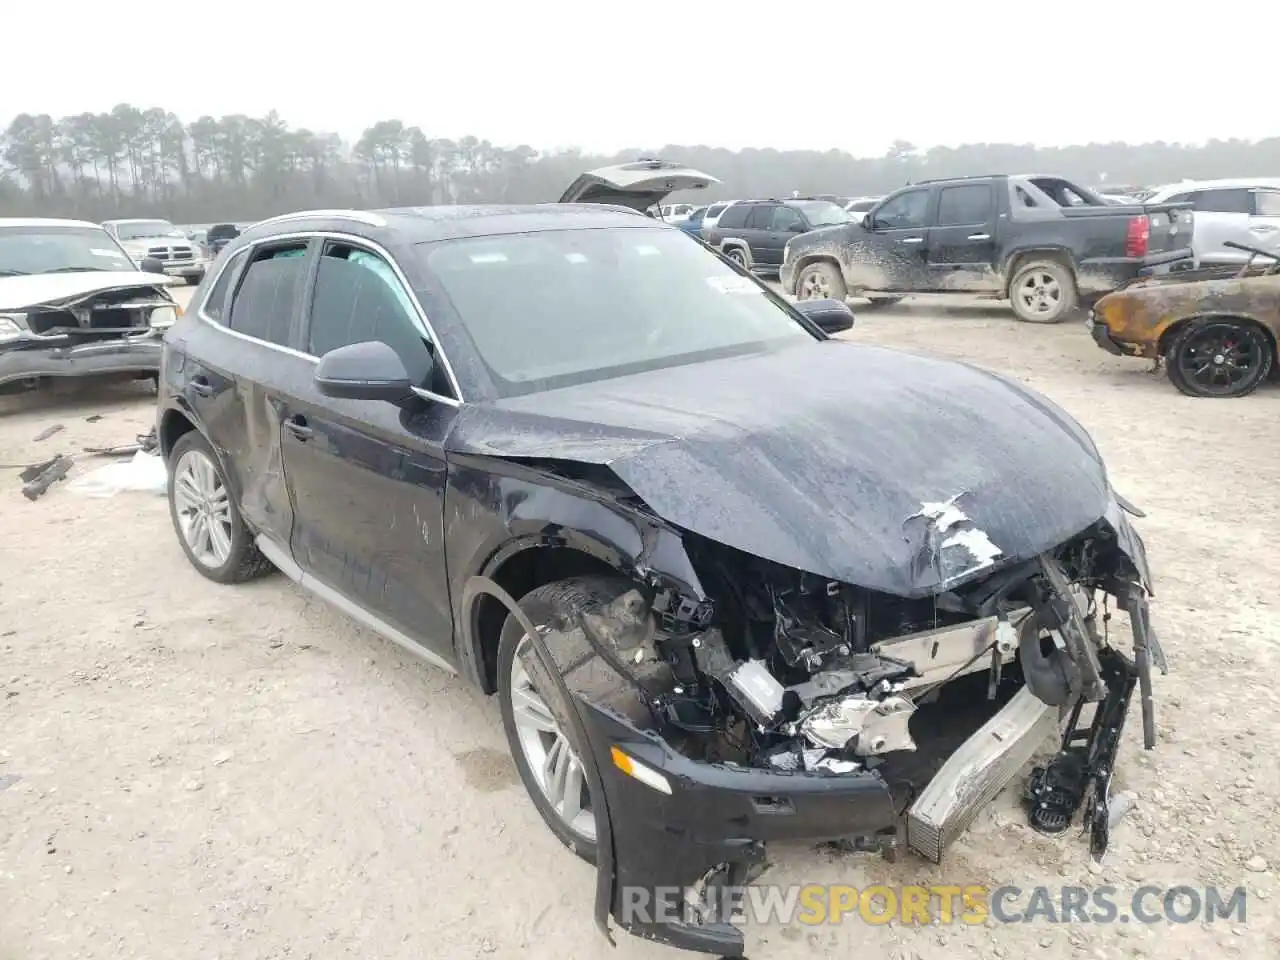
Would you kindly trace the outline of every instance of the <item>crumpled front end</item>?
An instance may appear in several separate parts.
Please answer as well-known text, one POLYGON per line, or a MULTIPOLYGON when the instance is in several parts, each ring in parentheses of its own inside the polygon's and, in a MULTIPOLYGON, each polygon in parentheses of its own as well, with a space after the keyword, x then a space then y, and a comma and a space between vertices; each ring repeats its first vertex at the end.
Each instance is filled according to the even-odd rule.
POLYGON ((132 288, 101 291, 65 302, 40 304, 0 313, 0 385, 34 378, 118 374, 150 374, 159 370, 163 333, 177 318, 178 306, 158 289, 132 288))
MULTIPOLYGON (((1148 746, 1153 745, 1149 664, 1164 664, 1146 616, 1146 563, 1143 547, 1118 500, 1114 510, 1082 533, 1026 562, 962 580, 923 599, 899 597, 797 571, 686 532, 684 544, 704 593, 690 597, 639 570, 633 588, 542 635, 577 713, 603 798, 594 805, 610 845, 597 908, 633 934, 697 951, 739 956, 743 938, 731 915, 735 895, 766 867, 766 846, 773 841, 837 841, 897 858, 907 847, 934 862, 987 804, 1070 719, 1061 754, 1083 759, 1078 768, 1038 770, 1029 816, 1036 828, 1058 833, 1087 798, 1095 856, 1106 848, 1106 792, 1129 695, 1141 682, 1148 746), (1134 626, 1132 647, 1107 635, 1110 604, 1128 610, 1134 626), (1081 708, 1091 703, 1097 720, 1078 749, 1081 708)), ((924 518, 944 535, 960 522, 937 504, 924 518)))

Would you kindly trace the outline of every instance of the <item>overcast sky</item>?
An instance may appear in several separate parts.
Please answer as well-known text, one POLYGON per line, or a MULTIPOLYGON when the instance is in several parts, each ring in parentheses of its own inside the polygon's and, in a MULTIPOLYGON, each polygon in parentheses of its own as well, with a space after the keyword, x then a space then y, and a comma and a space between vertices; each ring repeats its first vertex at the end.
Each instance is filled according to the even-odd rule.
POLYGON ((1219 7, 1143 0, 1075 0, 1071 3, 811 0, 681 0, 494 0, 194 0, 181 4, 8 1, 4 15, 4 81, 0 86, 0 124, 20 112, 62 114, 106 110, 121 101, 170 109, 188 121, 202 114, 262 114, 274 107, 289 124, 354 136, 376 119, 398 118, 440 138, 473 134, 496 143, 609 151, 669 143, 848 150, 857 155, 879 154, 896 138, 924 147, 986 140, 1058 145, 1095 141, 1202 140, 1279 135, 1272 110, 1247 108, 1242 91, 1253 90, 1268 104, 1277 84, 1273 44, 1280 21, 1280 5, 1240 1, 1219 7))

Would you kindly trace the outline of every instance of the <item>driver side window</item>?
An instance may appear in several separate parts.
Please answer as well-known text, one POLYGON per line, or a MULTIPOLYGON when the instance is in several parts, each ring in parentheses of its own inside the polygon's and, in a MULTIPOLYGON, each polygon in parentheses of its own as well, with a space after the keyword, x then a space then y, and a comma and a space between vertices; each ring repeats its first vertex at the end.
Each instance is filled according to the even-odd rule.
POLYGON ((420 328, 412 302, 394 270, 382 257, 360 247, 336 241, 326 241, 318 266, 308 328, 308 353, 318 357, 336 348, 359 342, 380 341, 391 347, 403 362, 413 384, 446 396, 452 395, 448 388, 441 389, 442 375, 431 376, 435 366, 431 346, 420 328))
POLYGON ((889 200, 874 214, 874 226, 891 229, 900 228, 919 228, 927 225, 929 194, 927 188, 905 192, 889 200))

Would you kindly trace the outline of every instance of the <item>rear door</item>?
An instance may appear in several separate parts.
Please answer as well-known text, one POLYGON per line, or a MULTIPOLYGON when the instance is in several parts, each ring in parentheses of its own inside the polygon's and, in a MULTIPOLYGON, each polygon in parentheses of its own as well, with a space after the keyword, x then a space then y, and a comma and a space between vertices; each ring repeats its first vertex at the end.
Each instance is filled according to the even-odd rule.
POLYGON ((321 395, 310 382, 291 402, 283 418, 283 460, 296 506, 290 545, 295 560, 303 570, 366 611, 447 660, 452 658, 452 619, 444 561, 443 498, 447 469, 442 443, 458 407, 441 363, 433 361, 424 319, 402 273, 386 251, 354 238, 320 240, 313 290, 304 318, 303 351, 313 358, 353 342, 382 341, 397 351, 415 384, 436 397, 412 411, 379 401, 334 399, 321 395))
POLYGON ((873 290, 896 291, 926 291, 933 288, 928 261, 928 242, 930 225, 936 205, 934 192, 931 187, 922 186, 905 190, 887 198, 869 213, 871 227, 866 236, 866 243, 855 248, 850 254, 858 259, 850 265, 848 274, 858 287, 873 290))
MULTIPOLYGON (((809 229, 807 222, 800 212, 784 204, 760 205, 755 216, 763 225, 758 235, 758 242, 754 237, 752 250, 757 265, 777 269, 782 264, 784 247, 790 239, 809 229)), ((753 220, 750 225, 754 227, 757 220, 753 220)))
POLYGON ((1250 244, 1250 218, 1254 208, 1252 195, 1247 188, 1197 189, 1174 197, 1170 200, 1188 199, 1192 201, 1194 222, 1193 247, 1201 262, 1214 263, 1234 263, 1248 260, 1248 254, 1224 245, 1226 241, 1250 244))
POLYGON ((926 255, 929 266, 931 287, 939 290, 982 291, 999 289, 1000 284, 995 268, 997 199, 995 182, 990 181, 942 186, 938 192, 937 213, 928 235, 926 255))
POLYGON ((199 310, 202 323, 188 326, 191 338, 200 338, 183 360, 182 378, 187 396, 215 450, 220 453, 236 500, 249 526, 283 548, 288 544, 292 521, 292 508, 282 466, 280 446, 280 419, 287 395, 312 375, 307 359, 294 348, 310 255, 308 240, 291 239, 264 243, 235 253, 220 273, 199 310))
POLYGON ((1249 231, 1252 239, 1251 245, 1271 252, 1280 253, 1280 188, 1257 188, 1252 191, 1253 203, 1253 212, 1250 217, 1249 231))

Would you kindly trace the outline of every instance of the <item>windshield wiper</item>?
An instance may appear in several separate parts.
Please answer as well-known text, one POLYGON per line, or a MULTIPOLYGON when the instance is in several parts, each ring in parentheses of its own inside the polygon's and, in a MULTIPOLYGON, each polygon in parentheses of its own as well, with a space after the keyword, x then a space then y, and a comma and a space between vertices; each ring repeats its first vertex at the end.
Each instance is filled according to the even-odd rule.
POLYGON ((42 272, 48 274, 52 274, 74 272, 113 272, 111 268, 96 266, 66 266, 42 272))
POLYGON ((0 276, 25 276, 30 274, 25 271, 6 269, 0 269, 0 276))

